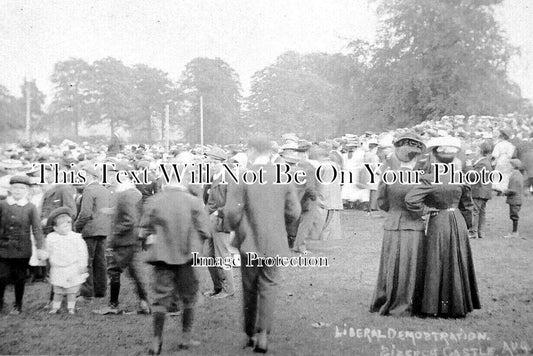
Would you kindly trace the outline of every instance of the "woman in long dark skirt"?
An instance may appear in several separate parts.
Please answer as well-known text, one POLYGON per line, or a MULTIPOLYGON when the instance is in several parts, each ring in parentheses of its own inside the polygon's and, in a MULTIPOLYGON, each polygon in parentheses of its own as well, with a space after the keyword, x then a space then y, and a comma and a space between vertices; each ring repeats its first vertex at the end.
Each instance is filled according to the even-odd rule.
MULTIPOLYGON (((441 317, 464 317, 467 313, 480 308, 480 303, 468 233, 472 220, 473 205, 469 186, 460 184, 450 184, 451 174, 444 174, 444 166, 439 167, 434 166, 433 172, 426 177, 421 184, 410 191, 405 198, 407 209, 421 217, 425 216, 428 220, 425 248, 423 257, 424 271, 423 294, 420 301, 420 310, 422 314, 441 317), (437 175, 442 184, 435 184, 437 175)), ((437 138, 430 146, 436 162, 444 164, 450 168, 453 160, 460 149, 460 141, 453 138, 437 138)))
MULTIPOLYGON (((420 262, 423 250, 424 224, 421 218, 413 216, 406 208, 404 198, 409 191, 414 188, 414 184, 402 184, 398 182, 388 185, 381 182, 378 188, 378 204, 381 209, 388 212, 384 225, 384 232, 378 277, 376 287, 370 309, 371 312, 378 312, 382 315, 403 316, 412 315, 416 310, 416 305, 412 304, 416 300, 417 288, 422 282, 418 280, 422 267, 420 262)), ((395 143, 395 155, 400 163, 398 167, 392 167, 396 172, 403 171, 411 171, 414 167, 417 159, 425 146, 417 134, 403 134, 395 143)))

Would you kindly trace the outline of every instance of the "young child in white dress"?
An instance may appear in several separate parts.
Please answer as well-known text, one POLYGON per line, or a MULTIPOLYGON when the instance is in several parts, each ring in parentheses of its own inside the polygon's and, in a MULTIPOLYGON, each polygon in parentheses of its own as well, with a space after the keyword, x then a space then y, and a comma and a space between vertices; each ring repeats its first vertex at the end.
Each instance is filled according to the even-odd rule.
POLYGON ((70 209, 66 207, 60 207, 51 212, 48 223, 52 225, 54 231, 47 235, 46 242, 47 240, 46 248, 48 255, 50 266, 50 282, 53 286, 54 296, 52 303, 52 307, 49 313, 54 314, 58 313, 64 296, 66 295, 67 302, 67 306, 69 314, 75 314, 75 308, 76 298, 80 288, 87 278, 88 253, 86 244, 80 234, 72 231, 72 213, 70 209))

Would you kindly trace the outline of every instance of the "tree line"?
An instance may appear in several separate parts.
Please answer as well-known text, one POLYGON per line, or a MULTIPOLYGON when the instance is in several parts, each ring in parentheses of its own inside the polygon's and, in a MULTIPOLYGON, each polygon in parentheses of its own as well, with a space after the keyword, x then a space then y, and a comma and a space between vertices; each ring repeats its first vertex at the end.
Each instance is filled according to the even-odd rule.
MULTIPOLYGON (((206 143, 223 143, 236 142, 254 132, 262 132, 275 137, 285 132, 294 132, 313 140, 339 136, 347 132, 358 133, 370 129, 379 130, 414 124, 448 114, 481 115, 494 115, 512 112, 532 113, 531 103, 522 98, 519 87, 509 79, 507 67, 512 56, 519 54, 519 49, 512 46, 494 17, 494 7, 504 0, 377 0, 380 23, 377 39, 372 44, 357 39, 347 44, 345 53, 330 54, 322 53, 301 54, 291 51, 281 54, 274 63, 258 71, 252 76, 250 94, 244 97, 237 72, 221 58, 195 58, 186 65, 178 81, 172 81, 164 71, 142 64, 127 66, 117 59, 109 57, 89 63, 81 59, 73 58, 58 62, 51 77, 55 89, 47 113, 43 112, 44 96, 32 81, 34 121, 42 127, 60 126, 71 137, 78 138, 80 123, 89 126, 107 122, 112 133, 119 127, 127 128, 136 140, 156 141, 164 127, 164 106, 170 105, 170 125, 180 133, 176 139, 193 143, 199 142, 200 95, 203 99, 205 138, 206 143)), ((24 125, 24 97, 16 98, 0 85, 0 129, 17 129, 24 125)))

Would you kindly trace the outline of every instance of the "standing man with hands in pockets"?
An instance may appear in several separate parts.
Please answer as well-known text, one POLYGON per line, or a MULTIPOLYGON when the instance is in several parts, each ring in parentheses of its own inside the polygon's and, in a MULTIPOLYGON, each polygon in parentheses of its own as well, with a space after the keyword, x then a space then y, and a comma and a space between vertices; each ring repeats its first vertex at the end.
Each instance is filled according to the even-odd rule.
POLYGON ((256 171, 263 168, 265 184, 258 183, 246 184, 241 180, 237 183, 230 180, 224 214, 235 234, 234 246, 238 248, 241 254, 241 268, 243 289, 244 327, 247 338, 245 347, 254 347, 255 352, 265 353, 267 349, 267 338, 272 326, 275 304, 280 276, 279 266, 267 267, 256 262, 248 266, 247 253, 254 253, 261 257, 268 257, 285 256, 289 254, 287 235, 295 236, 297 226, 297 221, 301 210, 294 186, 290 184, 281 184, 275 185, 275 167, 270 161, 270 153, 271 145, 268 139, 260 137, 249 139, 247 155, 250 169, 256 171))

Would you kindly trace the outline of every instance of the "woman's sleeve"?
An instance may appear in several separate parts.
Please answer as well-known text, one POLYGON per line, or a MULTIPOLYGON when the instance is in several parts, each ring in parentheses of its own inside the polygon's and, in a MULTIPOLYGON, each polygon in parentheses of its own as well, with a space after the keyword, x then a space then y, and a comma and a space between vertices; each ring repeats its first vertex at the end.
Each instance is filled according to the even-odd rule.
POLYGON ((378 205, 380 209, 387 212, 387 210, 388 212, 390 207, 388 195, 388 184, 385 184, 382 179, 378 185, 378 205))
POLYGON ((420 184, 414 187, 413 189, 409 191, 405 197, 405 201, 406 207, 409 211, 420 218, 428 213, 428 208, 425 202, 427 196, 432 192, 433 188, 431 184, 427 180, 422 180, 420 184))

